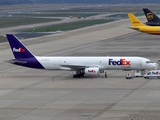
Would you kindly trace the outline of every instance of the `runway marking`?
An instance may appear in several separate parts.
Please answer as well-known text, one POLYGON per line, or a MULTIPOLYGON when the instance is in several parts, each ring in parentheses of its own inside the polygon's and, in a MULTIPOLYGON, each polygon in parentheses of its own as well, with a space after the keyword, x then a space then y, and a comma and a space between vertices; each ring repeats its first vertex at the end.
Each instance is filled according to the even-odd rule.
POLYGON ((132 120, 134 119, 135 120, 149 120, 147 119, 135 116, 127 116, 132 120))
MULTIPOLYGON (((83 46, 81 46, 67 50, 66 50, 52 54, 52 55, 56 56, 57 55, 67 55, 72 53, 76 53, 74 52, 86 49, 90 49, 90 48, 95 46, 104 44, 104 42, 107 42, 103 40, 103 41, 98 42, 90 44, 83 46)), ((47 55, 49 55, 48 53, 47 55)))
MULTIPOLYGON (((17 66, 15 67, 10 67, 12 68, 9 67, 5 68, 1 68, 2 70, 0 72, 4 72, 12 70, 14 70, 21 67, 22 66, 17 66)), ((12 64, 12 66, 13 66, 13 65, 12 64)))

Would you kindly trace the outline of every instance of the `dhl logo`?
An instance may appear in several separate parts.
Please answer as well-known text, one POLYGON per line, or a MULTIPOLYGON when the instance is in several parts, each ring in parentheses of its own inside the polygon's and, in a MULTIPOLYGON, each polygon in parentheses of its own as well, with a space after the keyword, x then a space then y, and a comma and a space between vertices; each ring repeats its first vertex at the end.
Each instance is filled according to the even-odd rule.
POLYGON ((134 24, 138 24, 140 22, 133 22, 134 24))

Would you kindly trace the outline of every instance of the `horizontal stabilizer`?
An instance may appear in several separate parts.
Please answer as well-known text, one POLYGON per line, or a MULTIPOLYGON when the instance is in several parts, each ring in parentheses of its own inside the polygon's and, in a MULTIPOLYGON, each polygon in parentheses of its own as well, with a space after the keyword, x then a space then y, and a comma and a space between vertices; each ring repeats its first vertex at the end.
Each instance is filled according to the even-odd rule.
POLYGON ((19 60, 13 59, 9 60, 5 60, 5 62, 8 62, 14 64, 18 63, 19 64, 24 64, 28 62, 26 61, 19 60))

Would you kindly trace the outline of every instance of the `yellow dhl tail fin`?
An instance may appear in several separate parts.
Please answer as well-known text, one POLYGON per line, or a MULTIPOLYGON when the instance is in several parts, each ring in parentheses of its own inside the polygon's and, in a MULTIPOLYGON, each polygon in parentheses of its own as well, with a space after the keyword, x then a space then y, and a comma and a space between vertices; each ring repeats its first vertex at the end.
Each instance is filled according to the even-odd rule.
POLYGON ((133 27, 134 26, 146 26, 137 18, 136 18, 134 14, 130 13, 128 13, 128 16, 133 27))

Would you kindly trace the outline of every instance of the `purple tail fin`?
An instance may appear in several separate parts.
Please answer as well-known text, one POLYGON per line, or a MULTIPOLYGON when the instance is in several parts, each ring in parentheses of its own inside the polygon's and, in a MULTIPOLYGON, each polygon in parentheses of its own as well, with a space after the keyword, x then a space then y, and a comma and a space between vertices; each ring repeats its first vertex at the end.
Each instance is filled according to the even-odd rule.
POLYGON ((12 34, 6 34, 7 37, 12 51, 16 59, 20 59, 29 58, 35 57, 34 56, 23 44, 22 42, 21 44, 21 40, 20 42, 17 37, 12 34))

